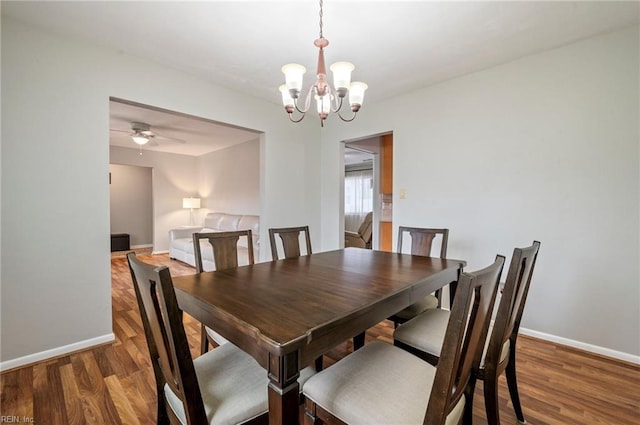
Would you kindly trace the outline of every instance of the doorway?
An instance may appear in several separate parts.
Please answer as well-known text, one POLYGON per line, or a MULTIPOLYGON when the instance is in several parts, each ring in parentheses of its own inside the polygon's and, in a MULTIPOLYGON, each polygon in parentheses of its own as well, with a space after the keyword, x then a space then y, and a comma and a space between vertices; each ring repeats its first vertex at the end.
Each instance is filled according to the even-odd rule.
POLYGON ((344 212, 345 248, 350 246, 372 248, 373 235, 371 221, 374 203, 374 153, 357 147, 351 147, 345 144, 344 196, 344 212))
POLYGON ((373 216, 371 248, 380 250, 391 251, 392 228, 393 146, 393 140, 392 133, 381 134, 344 142, 344 225, 345 231, 357 232, 367 213, 372 212, 373 216))

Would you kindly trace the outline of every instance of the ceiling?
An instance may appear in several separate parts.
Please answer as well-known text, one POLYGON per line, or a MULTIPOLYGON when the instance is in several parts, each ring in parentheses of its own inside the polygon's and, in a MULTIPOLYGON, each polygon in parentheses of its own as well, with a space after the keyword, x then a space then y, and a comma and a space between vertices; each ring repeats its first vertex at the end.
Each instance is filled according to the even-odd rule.
POLYGON ((209 120, 129 102, 111 100, 109 104, 110 116, 110 145, 194 156, 199 156, 237 144, 257 139, 260 134, 255 132, 217 123, 209 120), (157 146, 152 142, 140 147, 134 143, 131 137, 132 122, 149 124, 152 132, 158 136, 153 139, 157 146), (182 140, 186 143, 179 143, 172 139, 182 140))
MULTIPOLYGON (((639 23, 640 3, 603 1, 558 2, 522 1, 502 2, 360 1, 326 0, 324 7, 324 35, 330 42, 325 54, 328 63, 345 60, 356 64, 352 79, 363 81, 369 85, 363 106, 391 97, 599 34, 639 23)), ((280 67, 294 61, 307 67, 304 87, 310 86, 318 54, 313 42, 318 36, 318 1, 252 1, 169 2, 159 1, 116 2, 63 2, 3 1, 0 9, 3 15, 63 36, 76 38, 130 55, 148 59, 211 81, 219 85, 275 103, 281 102, 278 87, 284 80, 280 67)), ((112 125, 127 126, 125 121, 144 118, 119 115, 112 118, 112 125)), ((193 129, 193 133, 180 136, 190 143, 202 129, 193 129)), ((163 132, 172 130, 166 121, 163 132)))

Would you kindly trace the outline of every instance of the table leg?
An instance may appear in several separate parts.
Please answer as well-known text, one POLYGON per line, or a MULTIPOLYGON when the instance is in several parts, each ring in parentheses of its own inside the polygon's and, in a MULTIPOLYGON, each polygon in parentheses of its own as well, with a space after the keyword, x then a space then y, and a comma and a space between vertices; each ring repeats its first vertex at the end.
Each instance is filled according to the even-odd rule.
POLYGON ((269 378, 268 391, 269 413, 269 421, 270 425, 298 425, 299 395, 299 385, 297 380, 299 376, 299 360, 298 351, 281 356, 270 354, 269 359, 269 369, 268 374, 269 378))
POLYGON ((458 281, 463 270, 461 265, 458 269, 457 274, 458 275, 456 281, 454 281, 449 284, 450 296, 450 306, 452 306, 455 295, 455 294, 457 287, 458 281))
POLYGON ((363 332, 353 337, 353 350, 355 351, 363 347, 365 343, 365 332, 363 332))

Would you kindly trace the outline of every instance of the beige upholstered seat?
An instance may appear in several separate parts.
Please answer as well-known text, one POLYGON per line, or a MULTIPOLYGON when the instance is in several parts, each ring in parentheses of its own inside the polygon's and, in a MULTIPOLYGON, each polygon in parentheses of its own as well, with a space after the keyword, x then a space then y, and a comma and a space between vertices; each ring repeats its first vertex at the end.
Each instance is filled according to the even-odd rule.
MULTIPOLYGON (((409 234, 411 238, 411 247, 410 254, 414 255, 431 256, 433 242, 436 237, 440 236, 440 258, 446 258, 449 229, 422 228, 399 226, 397 252, 399 253, 403 252, 403 242, 405 233, 409 234)), ((440 307, 442 303, 442 290, 438 290, 434 295, 430 294, 415 303, 391 316, 389 319, 394 322, 394 327, 415 317, 424 311, 440 307)))
MULTIPOLYGON (((438 359, 445 336, 446 328, 450 315, 450 311, 441 309, 433 309, 424 312, 417 317, 399 326, 394 332, 394 340, 399 343, 413 347, 419 347, 421 351, 438 359)), ((501 362, 505 359, 508 354, 510 342, 506 341, 503 347, 501 355, 501 362)), ((480 367, 484 366, 488 344, 488 339, 483 351, 480 367)), ((490 325, 488 335, 492 335, 493 325, 490 325)), ((431 363, 437 363, 436 359, 431 363)))
POLYGON ((471 422, 473 393, 475 381, 471 371, 478 366, 480 354, 485 340, 498 283, 504 262, 504 257, 498 256, 491 266, 473 273, 461 273, 450 320, 448 320, 442 362, 435 368, 417 357, 398 348, 381 342, 373 342, 347 356, 332 366, 310 378, 303 388, 306 415, 315 424, 323 423, 372 424, 427 424, 451 425, 471 422))
MULTIPOLYGON (((422 424, 432 390, 436 373, 435 367, 412 355, 389 344, 376 341, 368 344, 345 359, 326 369, 318 379, 310 379, 303 389, 305 396, 346 423, 367 425, 378 424, 422 424)), ((446 424, 458 424, 463 414, 465 403, 464 393, 447 417, 446 424)))
POLYGON ((370 212, 364 217, 363 221, 359 227, 357 232, 345 231, 345 247, 352 247, 365 248, 370 249, 371 245, 373 226, 373 212, 370 212))
MULTIPOLYGON (((499 423, 499 413, 497 392, 499 375, 505 370, 511 397, 518 420, 525 424, 518 393, 515 364, 515 348, 520 321, 540 244, 536 240, 532 246, 525 248, 515 248, 505 284, 499 304, 494 324, 490 327, 477 374, 479 379, 484 380, 485 406, 489 423, 499 423)), ((426 311, 413 319, 399 326, 394 333, 394 344, 428 361, 434 365, 438 364, 445 335, 447 322, 450 314, 447 310, 438 309, 426 311)))
POLYGON ((255 360, 232 344, 228 344, 201 356, 193 362, 182 321, 182 313, 178 305, 169 269, 144 263, 138 260, 133 252, 127 256, 156 381, 157 407, 157 424, 223 424, 254 423, 265 420, 268 412, 267 390, 267 373, 255 360))
MULTIPOLYGON (((193 361, 195 372, 197 376, 206 415, 210 424, 236 424, 260 416, 268 410, 268 403, 266 395, 266 389, 268 382, 266 371, 250 356, 232 344, 226 344, 197 358, 193 361)), ((187 424, 183 403, 168 385, 164 385, 164 393, 168 404, 183 425, 187 424)))

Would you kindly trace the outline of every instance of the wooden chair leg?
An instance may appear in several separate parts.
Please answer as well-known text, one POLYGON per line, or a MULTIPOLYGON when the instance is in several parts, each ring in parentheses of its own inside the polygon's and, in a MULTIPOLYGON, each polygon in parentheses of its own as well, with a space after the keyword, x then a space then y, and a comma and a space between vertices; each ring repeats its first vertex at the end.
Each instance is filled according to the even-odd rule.
POLYGON ((363 332, 353 337, 353 343, 354 351, 355 351, 363 347, 365 342, 365 332, 363 332))
POLYGON ((316 372, 319 372, 323 370, 323 356, 319 356, 315 361, 315 368, 316 372))
POLYGON ((166 406, 164 398, 164 391, 160 389, 159 393, 160 395, 156 398, 158 399, 157 404, 157 425, 170 425, 170 420, 166 410, 166 406))
POLYGON ((204 324, 201 324, 201 354, 207 353, 208 349, 208 336, 204 324))
POLYGON ((306 398, 304 409, 305 409, 304 420, 304 425, 316 425, 320 423, 316 415, 316 404, 310 400, 306 398))
POLYGON ((468 386, 468 390, 465 393, 466 400, 465 405, 465 409, 463 413, 462 424, 465 425, 473 425, 473 403, 475 388, 475 383, 477 382, 477 378, 472 378, 473 382, 468 386))
POLYGON ((486 410, 487 422, 490 425, 500 425, 499 416, 498 384, 497 376, 487 375, 485 373, 485 378, 483 383, 484 388, 485 410, 486 410))
MULTIPOLYGON (((520 424, 526 424, 526 420, 524 417, 519 396, 517 384, 516 365, 515 360, 515 356, 512 356, 509 360, 505 371, 507 383, 511 399, 513 406, 517 419, 520 424)), ((516 350, 512 350, 513 353, 516 350)))

